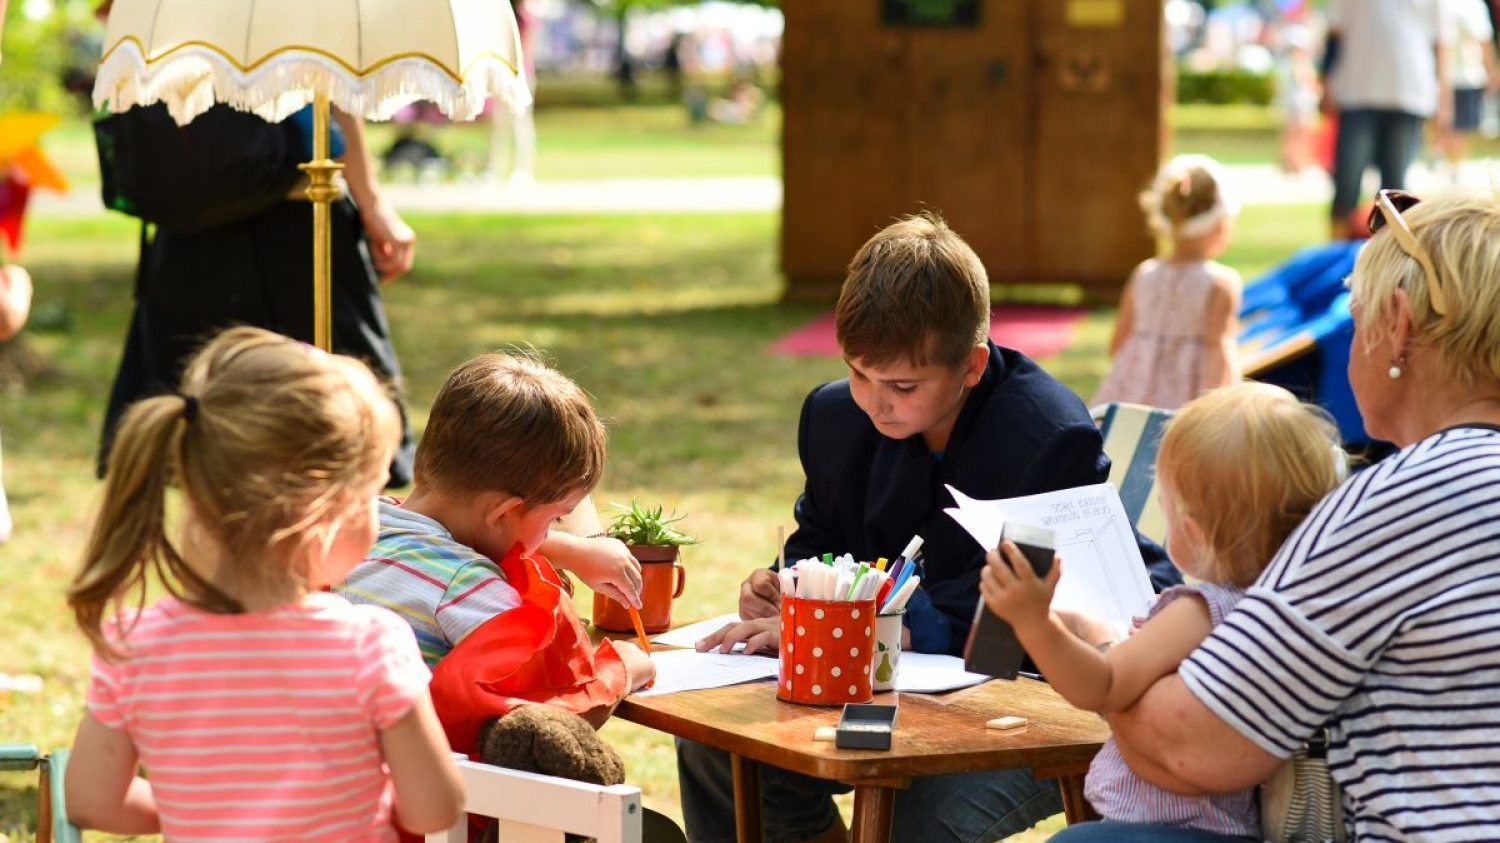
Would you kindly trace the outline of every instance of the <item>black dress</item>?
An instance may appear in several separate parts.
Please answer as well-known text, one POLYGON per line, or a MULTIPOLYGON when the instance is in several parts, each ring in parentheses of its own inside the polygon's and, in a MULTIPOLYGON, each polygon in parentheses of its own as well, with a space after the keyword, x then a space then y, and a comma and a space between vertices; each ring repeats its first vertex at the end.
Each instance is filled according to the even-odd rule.
MULTIPOLYGON (((247 219, 192 234, 158 226, 149 242, 144 235, 135 291, 135 306, 104 422, 98 469, 102 476, 115 425, 129 404, 140 398, 175 390, 190 354, 217 331, 233 325, 257 326, 311 343, 313 339, 312 204, 304 201, 285 201, 247 219)), ((333 351, 363 359, 380 376, 400 388, 400 372, 361 220, 352 201, 345 197, 331 207, 331 298, 333 351)), ((399 399, 404 437, 391 465, 391 486, 410 483, 414 447, 404 403, 399 399)))

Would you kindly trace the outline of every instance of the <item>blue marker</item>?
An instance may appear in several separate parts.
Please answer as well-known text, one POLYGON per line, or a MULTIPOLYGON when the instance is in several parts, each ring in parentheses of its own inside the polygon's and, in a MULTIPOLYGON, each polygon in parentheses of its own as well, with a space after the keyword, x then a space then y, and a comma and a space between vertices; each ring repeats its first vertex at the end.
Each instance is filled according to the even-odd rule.
POLYGON ((894 582, 884 605, 878 607, 878 611, 884 612, 886 607, 890 604, 891 600, 900 592, 902 587, 912 575, 915 568, 915 564, 909 564, 904 566, 894 582))

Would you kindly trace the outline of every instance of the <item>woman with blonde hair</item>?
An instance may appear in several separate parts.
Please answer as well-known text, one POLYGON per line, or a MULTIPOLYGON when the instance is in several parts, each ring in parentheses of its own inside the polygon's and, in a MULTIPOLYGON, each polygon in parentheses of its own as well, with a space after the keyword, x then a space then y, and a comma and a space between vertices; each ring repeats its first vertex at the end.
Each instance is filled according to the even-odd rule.
POLYGON ((1240 603, 1176 672, 1156 682, 1133 707, 1110 717, 1116 742, 1133 772, 1174 793, 1226 793, 1255 784, 1326 725, 1329 769, 1344 791, 1344 820, 1350 840, 1429 840, 1493 838, 1500 773, 1500 549, 1494 525, 1500 521, 1500 202, 1495 197, 1447 196, 1421 202, 1409 194, 1382 190, 1371 215, 1372 239, 1360 254, 1350 280, 1355 328, 1348 374, 1368 432, 1402 450, 1358 474, 1330 494, 1289 538, 1240 603))

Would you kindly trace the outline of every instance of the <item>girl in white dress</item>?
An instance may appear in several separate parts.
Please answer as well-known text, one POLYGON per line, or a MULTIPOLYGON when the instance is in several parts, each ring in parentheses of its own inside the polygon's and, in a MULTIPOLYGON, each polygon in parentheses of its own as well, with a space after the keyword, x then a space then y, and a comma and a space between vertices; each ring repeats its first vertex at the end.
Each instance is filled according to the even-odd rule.
POLYGON ((1146 260, 1135 269, 1124 290, 1110 350, 1113 363, 1091 405, 1125 401, 1172 410, 1210 389, 1240 380, 1237 340, 1241 287, 1239 274, 1214 260, 1228 245, 1238 204, 1229 192, 1221 166, 1204 155, 1179 155, 1167 163, 1158 174, 1151 189, 1140 198, 1151 228, 1170 242, 1168 256, 1146 260))

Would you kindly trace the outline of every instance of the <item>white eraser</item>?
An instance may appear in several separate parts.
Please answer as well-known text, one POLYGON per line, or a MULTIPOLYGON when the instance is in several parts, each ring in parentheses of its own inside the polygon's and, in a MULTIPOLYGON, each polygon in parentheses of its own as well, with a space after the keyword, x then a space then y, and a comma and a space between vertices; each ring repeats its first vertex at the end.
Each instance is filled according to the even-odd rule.
POLYGON ((814 737, 814 741, 831 742, 835 742, 837 735, 837 727, 826 726, 824 727, 817 727, 814 737))
POLYGON ((1027 725, 1028 721, 1027 718, 1019 716, 1004 716, 992 719, 986 722, 986 728, 1001 730, 1007 730, 1021 727, 1027 725))

